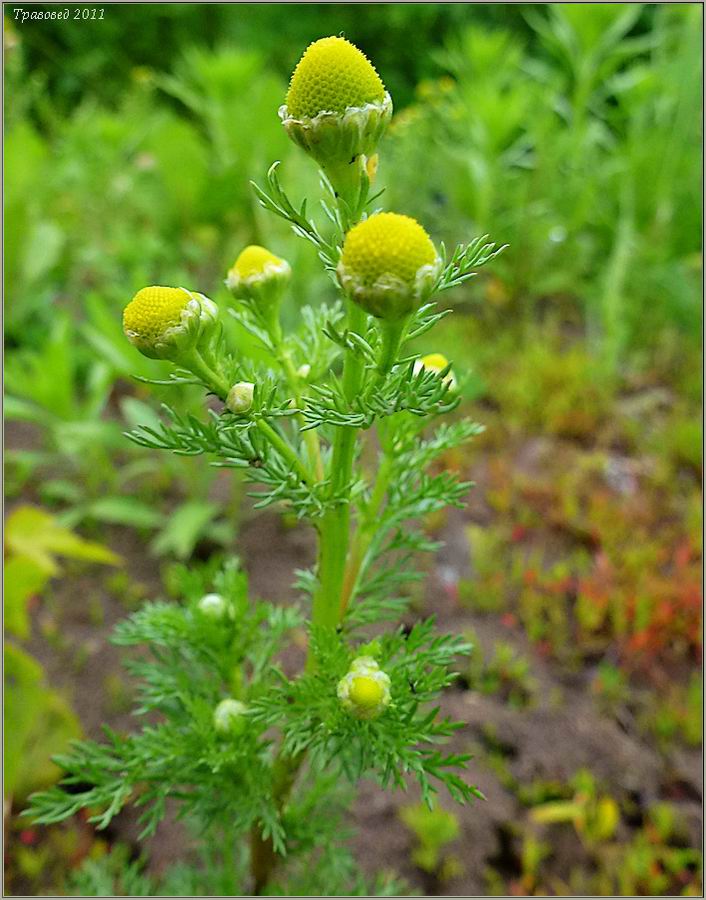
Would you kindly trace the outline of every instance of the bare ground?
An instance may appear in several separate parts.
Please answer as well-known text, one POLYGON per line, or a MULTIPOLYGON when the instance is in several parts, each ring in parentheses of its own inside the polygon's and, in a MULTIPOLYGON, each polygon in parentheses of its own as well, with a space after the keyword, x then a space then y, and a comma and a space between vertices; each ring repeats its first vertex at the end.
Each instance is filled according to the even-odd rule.
MULTIPOLYGON (((484 518, 482 498, 477 496, 469 512, 449 516, 442 535, 447 544, 430 572, 424 612, 436 612, 440 628, 457 634, 473 628, 481 645, 489 648, 500 638, 530 659, 537 684, 536 703, 525 709, 512 709, 502 699, 455 687, 445 692, 442 711, 467 724, 453 739, 455 748, 476 753, 469 774, 488 799, 458 810, 462 836, 448 849, 461 861, 462 871, 443 884, 416 869, 409 860, 414 839, 398 818, 398 808, 417 799, 413 786, 408 794, 385 794, 369 781, 362 784, 354 812, 356 853, 365 872, 391 870, 403 875, 417 891, 458 896, 486 894, 485 870, 490 865, 506 879, 519 874, 519 841, 515 826, 526 820, 527 810, 485 759, 486 752, 499 751, 511 776, 525 785, 533 781, 564 782, 581 768, 590 768, 611 795, 634 803, 636 825, 647 807, 658 798, 678 804, 689 826, 691 846, 701 845, 702 768, 699 753, 682 750, 663 759, 629 721, 616 722, 598 709, 588 689, 590 673, 566 674, 533 651, 519 627, 505 627, 497 617, 470 613, 456 599, 455 580, 470 571, 467 542, 458 538, 465 517, 484 518)), ((62 686, 71 699, 89 737, 99 737, 102 722, 126 731, 132 724, 125 697, 120 696, 120 652, 106 641, 113 626, 128 613, 122 598, 108 591, 93 571, 59 581, 50 603, 60 625, 61 643, 42 635, 43 609, 39 609, 30 651, 40 658, 52 684, 62 686)), ((276 514, 268 513, 246 520, 236 548, 249 572, 253 595, 285 601, 292 597, 292 570, 312 562, 314 545, 311 531, 287 528, 276 514)), ((139 538, 129 530, 114 528, 107 541, 125 560, 132 579, 140 584, 146 597, 161 594, 159 573, 139 538)), ((169 817, 148 845, 151 870, 156 874, 181 856, 189 845, 184 829, 169 817)), ((552 870, 563 879, 586 855, 579 840, 567 829, 550 832, 552 870)), ((125 811, 111 825, 108 838, 134 844, 137 831, 134 814, 125 811)))

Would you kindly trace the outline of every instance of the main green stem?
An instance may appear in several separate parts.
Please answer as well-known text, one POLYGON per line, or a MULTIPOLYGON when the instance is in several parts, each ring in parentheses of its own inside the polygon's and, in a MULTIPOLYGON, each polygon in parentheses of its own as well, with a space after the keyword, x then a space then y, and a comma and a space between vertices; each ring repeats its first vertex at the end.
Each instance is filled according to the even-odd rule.
MULTIPOLYGON (((334 505, 325 513, 319 526, 318 587, 313 597, 312 625, 334 628, 338 625, 343 610, 344 582, 348 554, 350 525, 350 504, 347 499, 334 505)), ((343 496, 352 476, 357 428, 342 425, 337 430, 333 441, 329 473, 329 497, 343 496)), ((251 868, 255 895, 262 893, 277 863, 271 839, 264 838, 257 824, 251 831, 251 868)), ((282 809, 288 798, 304 758, 303 753, 291 758, 280 752, 275 762, 273 791, 278 807, 282 809)), ((355 166, 350 166, 335 186, 338 194, 357 214, 362 180, 362 166, 357 160, 355 166)), ((346 397, 350 402, 360 390, 364 369, 363 360, 350 350, 345 357, 343 375, 343 389, 346 397)), ((357 305, 348 300, 347 329, 359 333, 365 331, 366 315, 357 305)), ((282 352, 282 344, 275 327, 272 331, 280 362, 291 384, 296 385, 298 377, 287 355, 282 352)), ((316 436, 312 435, 316 443, 316 454, 313 445, 309 445, 310 455, 317 472, 317 481, 324 475, 316 436)), ((310 643, 306 664, 307 670, 312 671, 315 665, 310 643)))
POLYGON ((363 519, 358 526, 351 543, 351 548, 345 568, 344 577, 339 606, 339 617, 342 619, 356 590, 361 572, 376 529, 378 525, 378 517, 384 503, 390 479, 392 468, 392 459, 389 455, 385 454, 379 468, 373 491, 364 512, 363 519))
MULTIPOLYGON (((250 838, 251 860, 251 871, 253 882, 253 891, 255 895, 260 895, 266 887, 277 861, 276 855, 271 838, 264 838, 260 829, 257 825, 251 829, 250 838)), ((303 760, 303 753, 293 757, 278 756, 273 767, 273 793, 280 813, 286 803, 303 760)))
MULTIPOLYGON (((350 504, 344 499, 329 508, 323 517, 319 532, 318 588, 313 599, 312 621, 314 625, 335 628, 338 624, 344 573, 349 543, 350 517, 350 504)), ((343 495, 352 477, 357 428, 342 425, 336 431, 333 443, 330 470, 330 497, 343 495)), ((363 373, 363 361, 356 353, 348 352, 344 363, 343 388, 346 397, 349 401, 353 400, 360 389, 363 373)), ((361 333, 364 329, 366 319, 365 312, 349 301, 347 329, 361 333)))

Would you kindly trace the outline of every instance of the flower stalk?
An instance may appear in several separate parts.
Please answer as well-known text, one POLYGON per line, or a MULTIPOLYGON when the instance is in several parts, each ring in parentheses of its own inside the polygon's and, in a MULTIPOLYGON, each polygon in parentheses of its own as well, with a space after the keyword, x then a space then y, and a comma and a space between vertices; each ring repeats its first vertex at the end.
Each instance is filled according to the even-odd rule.
MULTIPOLYGON (((340 599, 342 595, 344 574, 348 552, 350 525, 350 502, 340 502, 325 515, 319 530, 318 587, 313 599, 312 621, 316 625, 335 628, 340 620, 340 599)), ((330 493, 334 498, 344 492, 351 481, 357 432, 354 427, 343 426, 337 429, 333 443, 330 470, 330 493)), ((343 392, 350 401, 355 397, 361 386, 364 366, 362 359, 356 354, 351 352, 346 355, 343 374, 343 392)), ((349 330, 359 333, 364 330, 365 314, 355 304, 349 303, 347 325, 349 330)))
POLYGON ((367 210, 369 184, 377 166, 377 145, 391 117, 392 103, 378 74, 365 56, 345 39, 331 37, 311 44, 296 69, 280 116, 288 135, 316 161, 337 208, 326 208, 335 230, 327 237, 285 196, 273 165, 268 175, 269 193, 256 188, 262 207, 286 220, 298 234, 315 244, 345 303, 344 335, 340 334, 340 305, 309 310, 295 336, 283 335, 279 310, 292 274, 289 263, 260 245, 245 247, 227 274, 226 284, 239 305, 231 311, 270 355, 266 365, 248 358, 246 347, 228 348, 217 305, 205 295, 180 287, 150 286, 138 291, 122 313, 125 336, 139 352, 177 367, 167 384, 198 381, 225 406, 202 417, 170 409, 157 426, 138 426, 129 436, 141 446, 194 456, 205 453, 224 465, 241 468, 259 487, 259 505, 284 504, 317 530, 317 566, 300 580, 311 597, 311 614, 248 596, 246 571, 233 559, 217 575, 196 566, 184 576, 183 603, 149 603, 119 628, 118 643, 152 648, 153 660, 144 664, 142 709, 164 724, 157 749, 152 722, 143 732, 108 744, 79 744, 61 759, 71 796, 59 785, 33 798, 34 820, 49 825, 85 807, 104 828, 134 794, 153 828, 164 814, 166 796, 176 797, 204 833, 249 833, 249 886, 257 896, 272 890, 274 869, 302 849, 289 829, 299 809, 316 809, 337 780, 373 774, 385 787, 413 771, 425 796, 432 796, 438 781, 461 803, 482 795, 459 776, 468 757, 438 750, 457 726, 428 712, 451 677, 447 667, 469 647, 458 636, 436 634, 431 619, 415 623, 413 642, 396 626, 363 646, 359 628, 393 619, 404 603, 404 581, 416 580, 418 573, 396 570, 397 550, 410 556, 430 547, 421 532, 400 525, 458 501, 469 487, 447 471, 437 477, 425 471, 433 459, 478 432, 478 425, 460 422, 422 438, 424 426, 459 402, 452 366, 439 353, 425 356, 412 368, 400 365, 406 337, 426 333, 439 318, 425 305, 433 293, 461 283, 498 251, 481 240, 457 247, 446 264, 423 226, 407 215, 367 210), (375 427, 380 441, 377 473, 366 472, 355 462, 360 432, 375 427), (287 677, 277 663, 306 627, 311 635, 303 671, 287 677), (297 789, 303 803, 288 804, 305 763, 309 771, 297 789), (343 355, 342 376, 330 373, 343 355), (96 783, 82 790, 86 771, 96 783))

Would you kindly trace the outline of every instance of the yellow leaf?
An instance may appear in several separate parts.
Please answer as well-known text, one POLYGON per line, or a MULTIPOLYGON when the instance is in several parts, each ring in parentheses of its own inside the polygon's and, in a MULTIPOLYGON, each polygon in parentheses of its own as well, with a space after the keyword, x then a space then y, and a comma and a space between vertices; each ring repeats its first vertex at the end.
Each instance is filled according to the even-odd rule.
POLYGON ((121 558, 101 544, 83 539, 57 523, 53 516, 43 510, 29 506, 19 506, 8 518, 6 524, 6 543, 8 555, 22 556, 31 560, 49 576, 58 575, 60 569, 54 557, 59 556, 118 566, 121 562, 121 558))

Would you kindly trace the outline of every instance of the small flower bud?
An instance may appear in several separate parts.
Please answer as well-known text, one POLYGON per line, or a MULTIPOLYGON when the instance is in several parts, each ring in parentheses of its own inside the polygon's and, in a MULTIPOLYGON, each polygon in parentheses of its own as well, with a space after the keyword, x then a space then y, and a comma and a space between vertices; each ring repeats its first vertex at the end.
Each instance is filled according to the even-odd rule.
POLYGON ((291 267, 287 261, 276 256, 265 248, 257 245, 250 245, 242 251, 228 273, 225 283, 236 299, 253 302, 261 309, 276 309, 280 301, 285 288, 291 278, 291 267))
POLYGON ((357 718, 369 720, 378 717, 390 703, 390 680, 387 674, 380 670, 376 661, 370 657, 360 657, 352 662, 348 672, 338 683, 337 694, 345 709, 357 718))
POLYGON ((308 364, 302 364, 297 371, 297 376, 303 380, 307 379, 311 371, 311 366, 308 364))
POLYGON ((369 656, 362 656, 356 658, 351 664, 349 670, 360 674, 370 674, 379 671, 379 665, 373 657, 369 656))
POLYGON ((232 412, 239 415, 247 413, 252 407, 254 391, 254 384, 249 382, 238 382, 231 387, 226 399, 226 406, 232 412))
POLYGON ((360 155, 369 156, 373 153, 392 116, 392 101, 374 67, 360 50, 342 37, 328 37, 316 41, 307 48, 292 76, 285 104, 280 108, 279 115, 290 138, 307 152, 324 168, 351 165, 360 155))
POLYGON ((226 618, 229 611, 229 607, 227 601, 219 594, 211 593, 203 596, 199 601, 197 607, 200 613, 204 616, 215 621, 220 621, 226 618))
POLYGON ((358 659, 362 658, 367 659, 371 659, 374 664, 377 665, 376 658, 381 652, 382 646, 379 638, 374 638, 374 639, 358 646, 356 651, 358 655, 358 659))
POLYGON ((435 285, 440 269, 441 261, 431 240, 420 224, 410 217, 393 213, 378 213, 355 226, 347 233, 337 271, 339 281, 344 291, 357 303, 371 315, 392 321, 398 320, 412 312, 428 299, 435 285))
POLYGON ((213 719, 214 728, 219 735, 224 736, 236 736, 240 734, 244 731, 246 723, 244 718, 247 708, 245 704, 232 698, 226 698, 219 703, 214 710, 213 719))
POLYGON ((123 329, 127 339, 144 355, 151 358, 178 361, 180 356, 194 348, 203 339, 210 335, 218 319, 218 308, 214 302, 202 294, 179 288, 154 286, 140 289, 123 311, 123 329))
MULTIPOLYGON (((415 362, 413 369, 415 375, 419 374, 422 370, 426 370, 438 375, 449 365, 448 360, 442 354, 434 353, 425 356, 415 362)), ((458 384, 452 370, 449 370, 444 379, 444 383, 447 385, 450 392, 456 392, 458 389, 458 384)))

